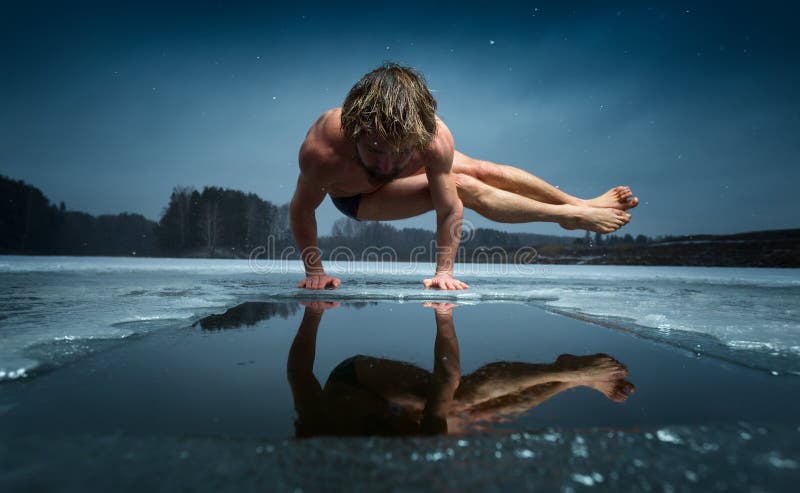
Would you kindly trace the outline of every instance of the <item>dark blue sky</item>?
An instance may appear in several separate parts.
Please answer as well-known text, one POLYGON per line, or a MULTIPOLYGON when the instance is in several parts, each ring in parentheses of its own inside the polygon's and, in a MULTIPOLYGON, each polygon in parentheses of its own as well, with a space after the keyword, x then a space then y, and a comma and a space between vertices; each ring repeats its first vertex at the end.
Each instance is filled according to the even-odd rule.
MULTIPOLYGON (((794 25, 798 13, 791 3, 646 2, 416 3, 293 3, 280 7, 252 3, 190 2, 165 6, 154 3, 29 2, 6 5, 0 23, 0 173, 38 186, 54 201, 95 214, 131 211, 157 220, 174 186, 218 185, 253 192, 277 204, 290 200, 297 174, 296 153, 309 126, 324 109, 340 105, 348 89, 362 74, 387 60, 413 65, 424 73, 439 102, 439 113, 453 132, 457 148, 468 155, 522 167, 578 196, 594 196, 617 184, 629 184, 643 201, 625 232, 646 234, 723 233, 799 226, 800 131, 800 44, 794 25)), ((318 211, 321 234, 340 216, 327 200, 318 211)), ((493 225, 502 229, 549 233, 564 232, 555 225, 493 225)), ((434 228, 433 214, 395 224, 434 228)), ((472 213, 467 217, 480 226, 491 225, 472 213)))

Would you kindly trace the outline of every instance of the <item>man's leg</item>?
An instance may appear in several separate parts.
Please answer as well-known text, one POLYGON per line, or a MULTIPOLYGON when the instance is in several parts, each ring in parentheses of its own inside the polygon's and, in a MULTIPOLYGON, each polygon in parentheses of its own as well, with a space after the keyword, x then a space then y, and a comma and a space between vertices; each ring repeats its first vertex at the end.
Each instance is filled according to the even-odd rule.
MULTIPOLYGON (((491 186, 469 175, 456 173, 455 177, 458 194, 465 206, 492 220, 505 223, 546 222, 556 222, 566 229, 583 229, 603 233, 610 233, 627 223, 630 218, 629 214, 619 209, 569 205, 565 204, 558 205, 545 203, 491 186)), ((363 220, 394 220, 417 216, 433 209, 426 175, 418 174, 411 177, 401 179, 391 182, 372 193, 363 195, 358 211, 358 219, 363 220)))
POLYGON ((638 198, 634 197, 629 188, 624 186, 614 187, 602 195, 588 200, 580 199, 568 194, 530 173, 516 167, 472 158, 456 150, 454 155, 453 172, 466 174, 478 179, 491 186, 549 204, 566 204, 580 206, 609 207, 626 210, 638 205, 638 198))
POLYGON ((582 229, 602 233, 609 233, 615 231, 630 221, 630 214, 617 208, 603 208, 583 205, 555 204, 546 203, 491 186, 480 180, 469 175, 456 173, 456 181, 458 193, 465 207, 469 208, 489 219, 502 223, 552 222, 557 223, 566 229, 582 229))
POLYGON ((430 195, 426 174, 418 174, 413 176, 393 181, 383 186, 374 192, 362 195, 357 214, 358 220, 385 221, 403 219, 420 215, 433 209, 433 205, 430 195))

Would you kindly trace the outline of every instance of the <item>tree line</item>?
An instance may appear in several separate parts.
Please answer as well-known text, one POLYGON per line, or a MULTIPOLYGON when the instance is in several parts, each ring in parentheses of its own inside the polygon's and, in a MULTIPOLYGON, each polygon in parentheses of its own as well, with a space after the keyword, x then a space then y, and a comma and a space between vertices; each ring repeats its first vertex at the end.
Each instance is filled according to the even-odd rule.
POLYGON ((51 203, 40 190, 21 181, 14 180, 0 175, 0 253, 15 253, 57 255, 140 255, 153 256, 159 252, 154 240, 156 224, 139 214, 100 215, 96 217, 79 211, 68 211, 63 201, 57 206, 51 203))
POLYGON ((207 186, 201 191, 186 187, 175 187, 156 229, 158 244, 164 254, 184 256, 221 256, 246 257, 253 248, 265 245, 270 236, 283 248, 291 241, 288 220, 288 204, 278 206, 262 199, 253 193, 246 194, 240 191, 207 186))
POLYGON ((270 236, 276 240, 281 248, 291 244, 288 220, 288 205, 275 205, 252 194, 216 187, 206 187, 201 191, 186 187, 175 187, 157 223, 139 214, 126 213, 94 216, 84 212, 68 210, 63 202, 58 205, 53 204, 39 189, 24 182, 0 175, 0 253, 14 254, 70 255, 236 257, 247 257, 252 248, 265 243, 270 236))

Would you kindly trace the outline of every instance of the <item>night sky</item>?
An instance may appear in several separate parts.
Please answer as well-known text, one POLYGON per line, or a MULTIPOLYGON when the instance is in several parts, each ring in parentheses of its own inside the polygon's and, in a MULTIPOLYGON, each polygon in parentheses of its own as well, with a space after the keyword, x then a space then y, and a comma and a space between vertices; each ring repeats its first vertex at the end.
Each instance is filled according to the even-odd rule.
MULTIPOLYGON (((624 234, 730 233, 753 230, 799 227, 800 141, 800 39, 796 32, 797 9, 788 2, 611 2, 496 2, 354 3, 293 1, 279 8, 256 3, 190 2, 165 7, 156 3, 4 2, 0 22, 0 173, 41 188, 52 201, 94 214, 137 212, 157 221, 173 187, 215 185, 248 191, 278 204, 290 201, 297 174, 297 152, 308 128, 325 109, 340 106, 350 86, 365 73, 387 60, 413 66, 424 73, 460 151, 478 158, 519 166, 576 195, 590 197, 618 184, 629 184, 642 201, 624 234)), ((475 225, 518 231, 562 233, 556 225, 497 225, 468 212, 475 225)), ((327 198, 318 211, 320 234, 325 234, 340 215, 327 198)), ((435 228, 433 213, 394 225, 435 228)))

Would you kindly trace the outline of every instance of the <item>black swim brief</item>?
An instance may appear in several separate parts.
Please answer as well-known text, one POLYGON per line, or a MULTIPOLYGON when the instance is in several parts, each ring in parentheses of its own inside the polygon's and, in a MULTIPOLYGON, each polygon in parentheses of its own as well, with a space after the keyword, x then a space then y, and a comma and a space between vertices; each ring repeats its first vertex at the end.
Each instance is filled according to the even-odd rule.
POLYGON ((331 197, 332 202, 336 207, 338 209, 347 216, 353 219, 358 220, 357 214, 361 198, 361 193, 356 195, 347 197, 331 197))

